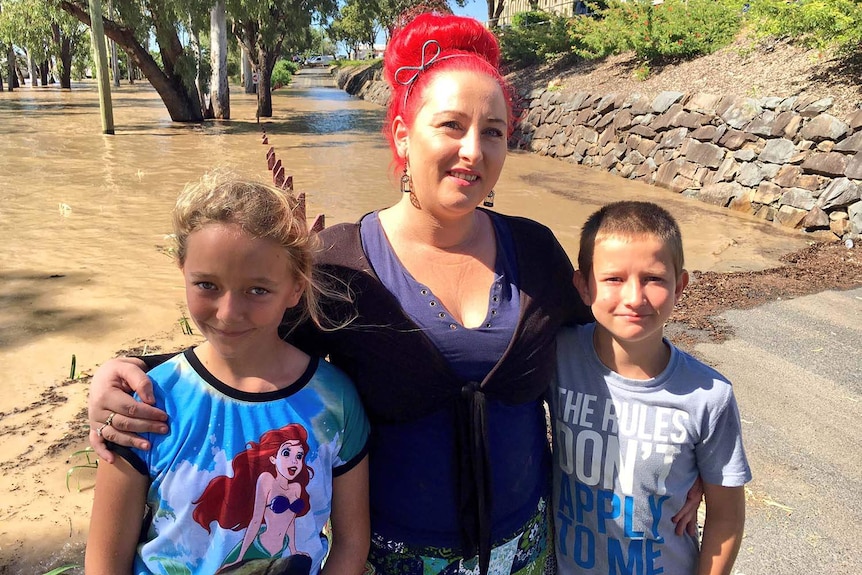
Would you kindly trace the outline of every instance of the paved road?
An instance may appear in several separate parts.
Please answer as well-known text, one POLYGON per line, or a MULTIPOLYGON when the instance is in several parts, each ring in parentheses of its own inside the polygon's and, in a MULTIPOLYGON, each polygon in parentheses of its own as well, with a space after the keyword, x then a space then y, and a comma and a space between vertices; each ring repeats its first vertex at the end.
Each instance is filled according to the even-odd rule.
POLYGON ((862 288, 843 292, 829 292, 771 303, 753 310, 725 312, 722 316, 736 333, 733 338, 721 344, 698 344, 696 354, 731 379, 740 405, 747 451, 755 476, 747 491, 748 511, 746 534, 735 572, 746 575, 862 575, 862 435, 862 288))

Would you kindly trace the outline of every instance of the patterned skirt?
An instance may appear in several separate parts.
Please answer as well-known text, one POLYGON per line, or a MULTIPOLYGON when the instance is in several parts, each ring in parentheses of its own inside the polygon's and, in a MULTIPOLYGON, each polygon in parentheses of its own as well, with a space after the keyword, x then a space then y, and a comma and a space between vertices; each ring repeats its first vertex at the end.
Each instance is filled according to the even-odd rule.
MULTIPOLYGON (((386 539, 372 533, 371 548, 365 574, 370 575, 479 575, 478 557, 463 558, 458 550, 450 548, 413 546, 405 542, 386 539)), ((533 516, 515 536, 495 543, 492 549, 489 575, 556 575, 556 568, 546 499, 541 499, 533 516)))

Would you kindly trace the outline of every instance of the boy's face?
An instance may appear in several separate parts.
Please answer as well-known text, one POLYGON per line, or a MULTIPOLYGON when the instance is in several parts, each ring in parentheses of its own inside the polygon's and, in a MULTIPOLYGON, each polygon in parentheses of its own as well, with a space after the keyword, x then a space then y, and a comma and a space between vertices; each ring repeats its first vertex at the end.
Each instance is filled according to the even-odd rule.
POLYGON ((657 237, 648 235, 633 238, 612 236, 598 237, 595 243, 592 271, 585 277, 579 272, 575 274, 575 283, 585 303, 590 305, 597 322, 602 330, 619 342, 628 344, 661 345, 663 328, 688 281, 688 274, 684 271, 677 276, 670 251, 657 237))

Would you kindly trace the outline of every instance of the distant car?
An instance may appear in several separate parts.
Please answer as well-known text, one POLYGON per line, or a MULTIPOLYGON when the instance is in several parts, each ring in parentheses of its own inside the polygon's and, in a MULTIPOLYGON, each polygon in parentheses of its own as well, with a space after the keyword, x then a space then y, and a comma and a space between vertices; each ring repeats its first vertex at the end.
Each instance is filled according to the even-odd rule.
POLYGON ((314 55, 305 60, 305 65, 310 67, 323 66, 327 66, 331 64, 335 59, 332 55, 314 55))

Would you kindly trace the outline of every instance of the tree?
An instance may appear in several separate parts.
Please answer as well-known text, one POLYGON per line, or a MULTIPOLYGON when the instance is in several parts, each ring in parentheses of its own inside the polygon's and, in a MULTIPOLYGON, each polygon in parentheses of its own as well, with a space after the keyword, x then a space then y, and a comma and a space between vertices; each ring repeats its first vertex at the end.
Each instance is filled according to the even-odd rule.
POLYGON ((373 45, 379 29, 378 19, 374 16, 379 10, 378 0, 352 0, 343 6, 338 17, 332 21, 328 28, 329 35, 337 42, 343 42, 350 47, 351 51, 355 54, 359 44, 373 45))
MULTIPOLYGON (((449 5, 449 0, 379 0, 380 4, 380 13, 379 18, 380 24, 386 32, 386 40, 392 37, 392 33, 396 27, 400 25, 404 19, 409 19, 412 15, 430 11, 446 13, 451 13, 452 9, 449 5)), ((467 0, 455 0, 455 4, 462 7, 467 3, 467 0)))
POLYGON ((211 86, 210 94, 214 117, 221 119, 230 119, 230 105, 227 60, 228 53, 226 23, 226 9, 225 0, 217 0, 211 11, 210 16, 211 64, 212 69, 211 86))
POLYGON ((71 89, 72 62, 75 55, 81 48, 89 42, 89 33, 87 27, 64 12, 55 9, 52 14, 51 35, 54 46, 54 53, 58 58, 60 81, 60 87, 64 89, 71 89))
POLYGON ((492 29, 497 28, 499 20, 505 5, 505 0, 487 0, 488 27, 492 29))
POLYGON ((272 71, 285 43, 298 43, 305 37, 315 15, 326 15, 334 12, 336 7, 334 0, 271 0, 264 2, 257 0, 227 0, 227 11, 233 18, 233 33, 249 53, 253 70, 258 76, 258 117, 272 117, 272 88, 271 83, 272 71))
MULTIPOLYGON (((118 18, 114 20, 103 17, 103 24, 106 36, 117 43, 128 55, 131 62, 138 67, 160 96, 165 105, 172 120, 182 122, 194 122, 203 120, 202 107, 196 84, 197 70, 192 50, 181 43, 179 23, 194 22, 197 26, 209 13, 211 0, 115 0, 114 8, 118 18), (151 36, 156 40, 159 62, 147 49, 151 36)), ((89 26, 90 18, 86 0, 58 0, 61 8, 80 21, 89 26)))
POLYGON ((37 69, 41 68, 41 74, 44 86, 48 77, 48 64, 55 55, 59 61, 61 88, 71 88, 71 64, 74 53, 86 39, 86 28, 63 12, 58 9, 55 2, 40 0, 5 0, 0 18, 0 35, 25 49, 31 78, 35 79, 37 69))

